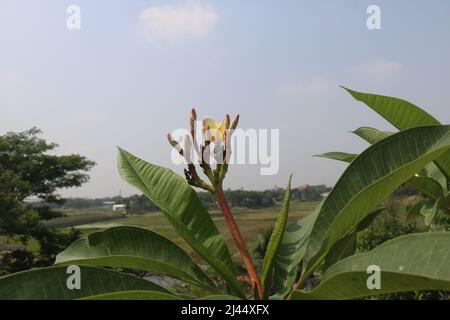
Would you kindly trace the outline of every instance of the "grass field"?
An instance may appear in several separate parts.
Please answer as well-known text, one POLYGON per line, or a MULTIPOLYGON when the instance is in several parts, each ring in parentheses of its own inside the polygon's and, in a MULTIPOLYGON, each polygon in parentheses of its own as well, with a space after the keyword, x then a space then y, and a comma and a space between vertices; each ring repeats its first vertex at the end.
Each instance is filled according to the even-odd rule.
MULTIPOLYGON (((82 231, 84 237, 93 232, 101 230, 111 227, 126 225, 144 227, 161 234, 167 237, 180 245, 185 246, 184 242, 176 233, 165 217, 161 212, 154 212, 138 215, 130 215, 126 217, 121 217, 104 221, 86 224, 78 224, 73 226, 82 231)), ((255 210, 244 208, 233 208, 232 210, 238 224, 245 239, 250 242, 254 240, 265 230, 269 230, 273 225, 280 210, 279 206, 255 210)), ((304 202, 292 201, 290 211, 289 220, 294 221, 308 214, 317 206, 318 202, 304 202)), ((210 211, 213 219, 219 229, 232 246, 231 236, 228 231, 228 227, 219 211, 210 211)))

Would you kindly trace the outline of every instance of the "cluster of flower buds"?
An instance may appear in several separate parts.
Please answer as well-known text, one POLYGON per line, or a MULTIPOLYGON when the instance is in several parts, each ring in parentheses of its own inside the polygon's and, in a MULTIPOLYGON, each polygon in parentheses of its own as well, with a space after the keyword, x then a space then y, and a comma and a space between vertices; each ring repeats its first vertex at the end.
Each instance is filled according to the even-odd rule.
POLYGON ((188 167, 184 171, 188 183, 192 185, 214 193, 217 188, 221 186, 227 172, 231 153, 231 137, 239 122, 239 114, 231 120, 228 113, 220 123, 209 117, 205 117, 202 121, 202 126, 201 130, 202 136, 199 141, 196 128, 197 116, 195 109, 192 108, 189 115, 190 133, 183 138, 182 147, 173 137, 170 133, 167 136, 168 140, 171 145, 185 160, 188 167), (197 159, 199 165, 211 184, 204 182, 197 173, 193 158, 197 159), (215 161, 215 169, 211 168, 211 156, 215 161))

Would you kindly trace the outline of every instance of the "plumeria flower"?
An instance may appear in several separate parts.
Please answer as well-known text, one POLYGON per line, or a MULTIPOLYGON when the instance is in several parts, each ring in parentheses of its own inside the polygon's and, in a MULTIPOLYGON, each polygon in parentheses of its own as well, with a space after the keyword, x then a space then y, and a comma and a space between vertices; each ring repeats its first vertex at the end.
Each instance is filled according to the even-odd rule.
POLYGON ((204 135, 206 141, 221 142, 225 140, 226 131, 229 127, 230 123, 230 119, 229 115, 226 115, 224 120, 219 123, 216 122, 213 118, 209 117, 204 117, 202 123, 202 131, 204 135))
POLYGON ((239 114, 231 121, 228 113, 220 123, 216 122, 212 117, 204 117, 202 121, 202 127, 203 141, 197 140, 196 133, 196 126, 197 114, 193 107, 189 114, 190 135, 184 136, 182 144, 175 140, 170 133, 166 136, 172 147, 185 159, 188 166, 185 170, 186 181, 192 185, 214 193, 217 188, 221 188, 222 182, 227 172, 230 154, 231 154, 230 141, 231 136, 239 121, 239 114), (191 148, 193 148, 200 161, 199 165, 211 183, 207 183, 200 178, 196 170, 195 164, 192 160, 191 148), (216 161, 216 167, 211 167, 209 159, 211 154, 216 161), (214 148, 210 151, 211 143, 214 143, 214 148))

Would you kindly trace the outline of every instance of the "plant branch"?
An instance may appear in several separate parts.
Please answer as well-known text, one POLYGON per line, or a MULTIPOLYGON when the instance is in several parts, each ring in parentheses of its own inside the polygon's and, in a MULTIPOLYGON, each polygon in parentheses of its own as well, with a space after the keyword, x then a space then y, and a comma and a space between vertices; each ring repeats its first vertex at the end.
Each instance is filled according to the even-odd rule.
POLYGON ((249 276, 252 282, 256 288, 260 299, 263 295, 263 290, 260 279, 258 275, 254 264, 249 253, 247 248, 246 243, 241 234, 234 218, 229 207, 224 194, 223 189, 220 187, 215 190, 215 195, 220 208, 223 213, 231 233, 237 246, 249 276))

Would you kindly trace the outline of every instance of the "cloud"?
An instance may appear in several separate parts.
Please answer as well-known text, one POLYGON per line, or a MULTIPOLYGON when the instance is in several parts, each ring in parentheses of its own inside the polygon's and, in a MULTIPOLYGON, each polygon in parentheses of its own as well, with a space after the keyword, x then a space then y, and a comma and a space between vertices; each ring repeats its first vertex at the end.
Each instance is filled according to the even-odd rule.
POLYGON ((373 61, 365 62, 358 65, 354 67, 354 71, 356 75, 365 78, 369 80, 380 81, 386 80, 396 73, 402 69, 402 65, 399 62, 387 60, 375 60, 373 61))
POLYGON ((306 82, 301 82, 291 83, 284 86, 281 88, 283 95, 289 97, 301 97, 322 96, 328 94, 331 88, 331 83, 325 78, 317 76, 306 82))
POLYGON ((152 6, 145 9, 139 14, 139 20, 142 32, 147 39, 151 41, 160 40, 167 42, 172 43, 188 38, 203 39, 209 35, 214 29, 217 23, 219 16, 212 6, 199 1, 187 1, 180 5, 172 5, 152 6))

